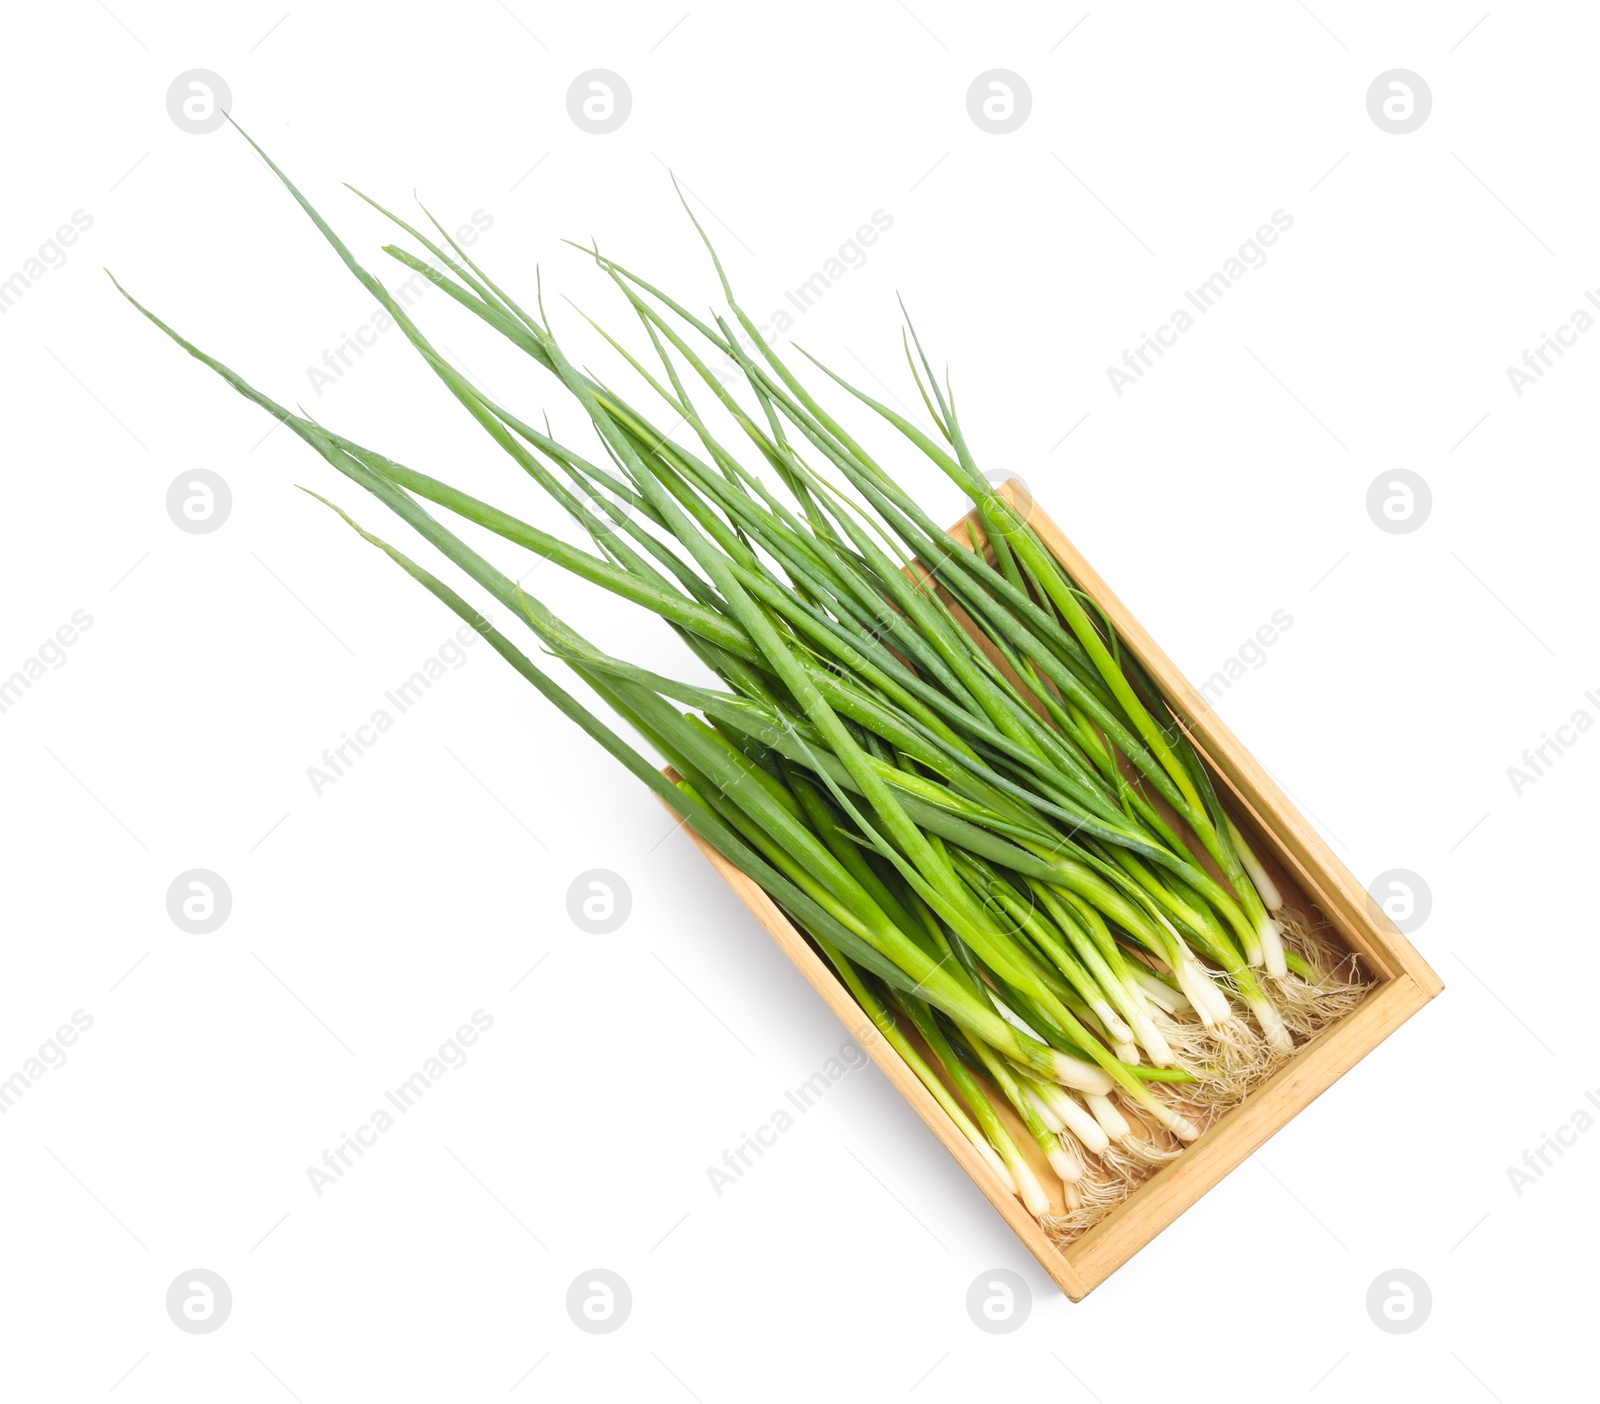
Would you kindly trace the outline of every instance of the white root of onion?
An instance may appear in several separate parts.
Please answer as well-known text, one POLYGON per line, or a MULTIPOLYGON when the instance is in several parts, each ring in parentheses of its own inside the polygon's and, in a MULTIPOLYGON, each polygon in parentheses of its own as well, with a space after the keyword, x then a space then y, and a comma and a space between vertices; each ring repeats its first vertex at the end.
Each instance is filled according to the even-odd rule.
POLYGON ((1108 1035, 1115 1044, 1126 1045, 1135 1043, 1135 1032, 1110 1006, 1098 1001, 1094 1011, 1104 1025, 1108 1035))
POLYGON ((1135 1031, 1138 1043, 1148 1055, 1153 1066, 1165 1068, 1173 1066, 1174 1060, 1173 1049, 1149 1016, 1141 1011, 1135 1031))
POLYGON ((1004 1161, 986 1141, 972 1141, 971 1145, 1005 1187, 1012 1193, 1018 1193, 1018 1188, 1014 1177, 1004 1161))
POLYGON ((1158 1103, 1156 1107, 1145 1109, 1167 1130, 1183 1142, 1192 1142, 1200 1136, 1200 1129, 1191 1122, 1165 1105, 1158 1103))
POLYGON ((1048 1197, 1033 1170, 1026 1162, 1020 1159, 1014 1168, 1019 1196, 1027 1210, 1038 1218, 1049 1214, 1050 1206, 1048 1197))
POLYGON ((1259 1024, 1269 1046, 1281 1055, 1293 1052, 1294 1045, 1292 1037, 1276 1007, 1267 998, 1254 998, 1247 1001, 1248 1006, 1259 1024))
POLYGON ((1043 1038, 1018 1015, 1003 1002, 999 1000, 994 1000, 995 1007, 1001 1016, 1017 1030, 1035 1041, 1044 1042, 1043 1038))
POLYGON ((1052 1099, 1053 1109, 1067 1129, 1091 1154, 1099 1154, 1109 1147, 1109 1139, 1097 1120, 1069 1093, 1061 1089, 1055 1089, 1059 1094, 1052 1099))
POLYGON ((1275 913, 1284 905, 1283 897, 1236 825, 1229 818, 1228 823, 1229 832, 1240 861, 1268 912, 1275 913))
POLYGON ((1272 977, 1281 979, 1289 975, 1279 924, 1271 915, 1263 917, 1258 930, 1266 972, 1272 977))
POLYGON ((1107 1096, 1089 1095, 1086 1099, 1090 1111, 1098 1124, 1111 1141, 1119 1141, 1130 1135, 1132 1131, 1131 1126, 1107 1096))
POLYGON ((1066 1186, 1075 1185, 1083 1176, 1083 1168, 1064 1148, 1056 1147, 1048 1151, 1047 1158, 1052 1169, 1066 1186))
POLYGON ((1058 1135, 1063 1131, 1064 1125, 1046 1099, 1031 1087, 1026 1087, 1024 1091, 1031 1105, 1051 1132, 1058 1135))
POLYGON ((1054 1051, 1053 1064, 1053 1077, 1058 1083, 1077 1090, 1102 1094, 1109 1093, 1114 1085, 1112 1078, 1099 1066, 1058 1051, 1054 1051))
POLYGON ((1216 1027, 1232 1017, 1232 1011, 1224 994, 1200 964, 1185 951, 1178 963, 1175 973, 1181 987, 1201 1019, 1209 1027, 1216 1027))
POLYGON ((1180 992, 1173 989, 1149 971, 1135 963, 1132 967, 1133 983, 1145 999, 1169 1015, 1174 1015, 1192 1010, 1193 1006, 1190 1000, 1180 992))

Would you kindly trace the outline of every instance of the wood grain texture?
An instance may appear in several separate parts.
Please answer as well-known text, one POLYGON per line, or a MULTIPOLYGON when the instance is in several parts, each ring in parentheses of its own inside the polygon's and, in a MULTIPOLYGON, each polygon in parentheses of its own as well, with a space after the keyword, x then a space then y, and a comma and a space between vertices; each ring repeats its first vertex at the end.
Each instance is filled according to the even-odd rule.
MULTIPOLYGON (((1225 806, 1294 906, 1331 927, 1363 960, 1377 983, 1357 1008, 1301 1048, 1273 1076, 1134 1192, 1116 1210, 1065 1249, 1059 1248, 982 1161, 914 1073, 876 1029, 819 953, 762 889, 691 832, 694 841, 1065 1294, 1076 1302, 1107 1278, 1440 991, 1443 983, 1315 831, 1066 537, 1014 480, 1002 488, 1082 590, 1096 600, 1127 649, 1143 664, 1212 771, 1225 806)), ((966 546, 974 513, 950 530, 957 543, 966 546)))

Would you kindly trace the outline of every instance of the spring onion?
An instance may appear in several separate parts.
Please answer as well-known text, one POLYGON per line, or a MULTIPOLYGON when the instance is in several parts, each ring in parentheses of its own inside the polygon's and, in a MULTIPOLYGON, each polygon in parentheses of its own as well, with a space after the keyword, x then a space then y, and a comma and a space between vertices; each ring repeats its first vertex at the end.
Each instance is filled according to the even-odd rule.
POLYGON ((1353 968, 1287 902, 1218 796, 1209 772, 1159 691, 1009 496, 986 478, 908 317, 901 337, 908 367, 937 438, 802 352, 823 378, 814 393, 745 313, 698 222, 727 309, 705 320, 594 245, 580 251, 644 333, 638 353, 600 329, 643 391, 635 400, 567 357, 536 290, 532 314, 489 277, 424 208, 431 235, 370 201, 413 246, 384 249, 534 361, 586 414, 600 445, 588 455, 476 388, 262 151, 256 151, 473 422, 593 544, 587 549, 283 406, 126 296, 156 326, 392 512, 459 574, 497 601, 644 743, 643 752, 600 718, 436 573, 333 507, 364 538, 475 629, 542 696, 673 807, 700 839, 765 888, 811 939, 864 1012, 1002 1186, 1063 1238, 1086 1229, 1363 994, 1353 968), (465 521, 661 619, 693 656, 696 681, 654 673, 606 651, 455 534, 465 521), (972 501, 972 525, 952 536, 934 522, 838 417, 847 410, 892 429, 895 448, 933 462, 972 501), (817 395, 844 392, 832 410, 817 395))

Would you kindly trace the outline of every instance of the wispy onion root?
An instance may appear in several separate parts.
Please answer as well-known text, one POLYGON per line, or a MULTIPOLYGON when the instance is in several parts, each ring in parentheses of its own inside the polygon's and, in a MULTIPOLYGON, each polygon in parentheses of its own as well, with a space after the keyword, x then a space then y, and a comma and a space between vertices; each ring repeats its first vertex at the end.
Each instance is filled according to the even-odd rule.
POLYGON ((1267 981, 1273 998, 1284 1021, 1300 1041, 1306 1040, 1354 1010, 1371 990, 1371 982, 1361 978, 1359 953, 1340 950, 1299 911, 1285 907, 1276 915, 1286 946, 1310 967, 1310 980, 1293 973, 1267 981))
MULTIPOLYGON (((1192 1074, 1196 1081, 1159 1084, 1153 1091, 1162 1104, 1203 1132, 1277 1071, 1307 1040, 1354 1009, 1371 990, 1371 981, 1362 978, 1358 954, 1343 950, 1298 910, 1280 905, 1273 918, 1285 950, 1309 967, 1309 979, 1290 971, 1282 977, 1267 973, 1262 985, 1274 1013, 1293 1040, 1292 1050, 1272 1046, 1255 1025, 1235 1015, 1208 1025, 1192 1010, 1176 1016, 1157 1009, 1150 1016, 1173 1052, 1173 1066, 1192 1074)), ((1065 1213, 1039 1216, 1040 1223, 1055 1244, 1065 1247, 1102 1221, 1165 1164, 1182 1154, 1183 1143, 1139 1112, 1125 1135, 1114 1136, 1092 1156, 1080 1156, 1085 1171, 1072 1185, 1065 1213)), ((1104 1115, 1103 1098, 1085 1098, 1098 1115, 1104 1115)), ((1229 998, 1240 998, 1232 983, 1219 976, 1229 998)))
POLYGON ((1063 1247, 1097 1224, 1131 1196, 1158 1168, 1181 1155, 1183 1143, 1141 1119, 1125 1138, 1093 1156, 1083 1156, 1083 1174, 1069 1187, 1072 1192, 1065 1196, 1066 1213, 1040 1216, 1039 1222, 1055 1244, 1063 1247))
POLYGON ((1131 1135, 1113 1144, 1102 1159, 1132 1185, 1143 1182, 1151 1171, 1177 1158, 1183 1149, 1180 1142, 1165 1147, 1153 1141, 1131 1135))
POLYGON ((1059 1246, 1067 1245, 1105 1218, 1113 1210, 1127 1199, 1133 1188, 1127 1179, 1103 1172, 1087 1175, 1072 1187, 1075 1193, 1067 1198, 1067 1212, 1061 1215, 1042 1216, 1040 1222, 1050 1239, 1059 1246))
POLYGON ((1170 1089, 1183 1088, 1183 1104, 1194 1109, 1236 1104, 1248 1091, 1269 1076, 1284 1059, 1251 1027, 1236 1017, 1210 1028, 1195 1020, 1162 1019, 1160 1026, 1174 1052, 1174 1066, 1194 1076, 1195 1083, 1169 1085, 1170 1089))

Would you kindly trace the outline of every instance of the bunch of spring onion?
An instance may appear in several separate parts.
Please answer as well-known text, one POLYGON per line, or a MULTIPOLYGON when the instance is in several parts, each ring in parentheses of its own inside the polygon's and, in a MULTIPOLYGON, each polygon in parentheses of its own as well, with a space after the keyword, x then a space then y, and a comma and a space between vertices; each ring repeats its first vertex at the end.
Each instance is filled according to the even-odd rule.
POLYGON ((706 321, 596 248, 584 251, 638 319, 649 351, 638 357, 607 335, 645 389, 645 407, 567 359, 538 296, 532 314, 486 275, 426 211, 438 240, 375 205, 427 254, 385 248, 538 363, 589 415, 602 451, 588 457, 474 388, 262 152, 323 236, 478 426, 594 543, 589 551, 277 403, 134 302, 157 326, 381 502, 468 579, 497 600, 678 775, 671 780, 436 575, 346 516, 345 521, 475 629, 539 692, 670 805, 704 842, 764 887, 822 951, 861 1006, 991 1168, 1039 1216, 1069 1232, 1084 1227, 1360 994, 1283 899, 1221 804, 1210 776, 1150 679, 1029 525, 1025 508, 985 478, 913 331, 905 354, 938 438, 815 363, 819 373, 880 417, 954 480, 974 503, 976 524, 959 540, 938 526, 786 364, 741 309, 707 240, 729 312, 706 321), (450 530, 458 517, 660 617, 720 685, 664 677, 615 657, 540 602, 450 530))

